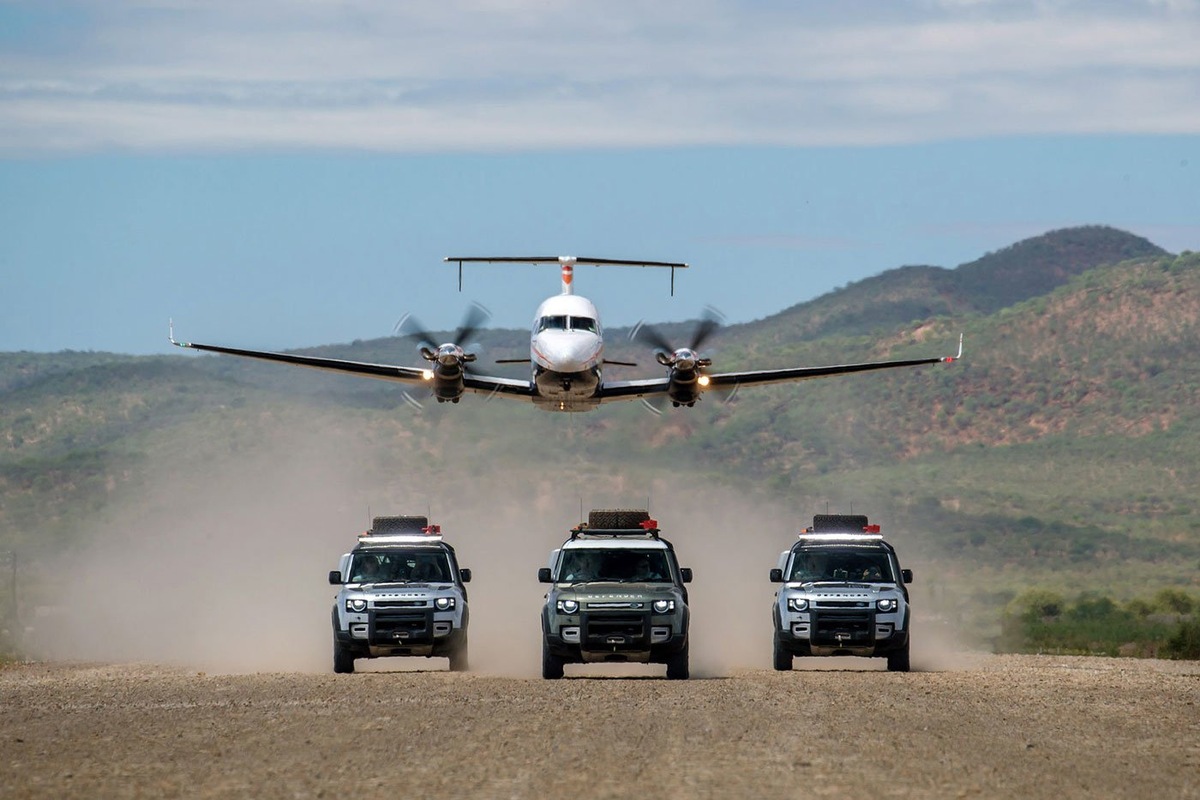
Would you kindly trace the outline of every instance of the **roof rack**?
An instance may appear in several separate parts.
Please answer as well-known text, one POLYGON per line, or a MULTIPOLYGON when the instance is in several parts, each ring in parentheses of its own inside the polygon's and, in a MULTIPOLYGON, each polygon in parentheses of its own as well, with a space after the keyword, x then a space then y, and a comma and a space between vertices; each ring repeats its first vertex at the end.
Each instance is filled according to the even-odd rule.
POLYGON ((366 530, 358 535, 358 543, 363 544, 419 543, 436 542, 442 541, 441 524, 428 524, 416 530, 396 530, 377 532, 373 529, 366 530))
POLYGON ((881 535, 881 526, 877 524, 864 525, 860 528, 832 528, 811 526, 801 529, 798 535, 802 536, 825 535, 881 535))
POLYGON ((657 521, 653 519, 646 519, 637 528, 592 528, 586 523, 581 523, 571 529, 570 539, 574 540, 581 536, 614 537, 633 536, 642 537, 648 536, 654 539, 659 539, 660 530, 657 521))

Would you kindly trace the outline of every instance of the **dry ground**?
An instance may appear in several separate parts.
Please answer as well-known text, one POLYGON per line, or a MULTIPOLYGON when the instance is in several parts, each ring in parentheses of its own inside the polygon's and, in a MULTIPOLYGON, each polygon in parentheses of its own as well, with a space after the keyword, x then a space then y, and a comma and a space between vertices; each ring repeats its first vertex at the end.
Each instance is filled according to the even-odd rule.
POLYGON ((389 661, 373 662, 381 670, 346 676, 278 673, 215 675, 159 666, 28 663, 0 668, 0 797, 353 797, 620 798, 865 797, 1200 798, 1200 663, 1093 658, 980 656, 943 671, 890 674, 863 660, 809 661, 820 668, 784 673, 745 671, 722 677, 669 683, 653 674, 615 676, 598 669, 557 681, 442 672, 440 660, 421 661, 427 671, 389 671, 389 661))

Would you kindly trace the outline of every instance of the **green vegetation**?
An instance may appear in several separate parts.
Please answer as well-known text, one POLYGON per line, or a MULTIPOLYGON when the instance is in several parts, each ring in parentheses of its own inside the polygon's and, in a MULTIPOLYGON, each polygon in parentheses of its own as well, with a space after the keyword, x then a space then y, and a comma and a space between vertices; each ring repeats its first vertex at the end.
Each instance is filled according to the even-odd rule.
POLYGON ((1166 589, 1148 599, 1135 598, 1123 604, 1098 593, 1083 593, 1068 601, 1060 594, 1042 588, 1022 592, 1004 609, 997 649, 1007 652, 1161 657, 1187 659, 1200 659, 1200 599, 1178 590, 1166 589))
MULTIPOLYGON (((120 509, 155 507, 159 483, 175 475, 217 481, 226 465, 270 451, 292 460, 353 452, 355 502, 415 496, 413 487, 454 486, 456 507, 470 507, 472 485, 502 473, 532 503, 547 481, 568 495, 600 487, 617 502, 639 503, 653 492, 720 485, 793 512, 797 525, 817 511, 855 508, 880 521, 919 577, 913 588, 923 606, 966 629, 986 629, 1003 648, 1170 654, 1195 652, 1196 610, 1159 610, 1164 590, 1195 598, 1200 582, 1200 398, 1200 253, 1171 256, 1136 236, 1096 227, 1049 233, 954 269, 903 267, 752 324, 727 327, 713 338, 715 370, 729 370, 950 354, 965 331, 965 356, 957 363, 747 390, 654 417, 636 403, 616 403, 584 415, 551 415, 514 403, 469 396, 460 405, 411 410, 396 385, 223 357, 136 357, 99 353, 0 353, 0 553, 14 551, 33 561, 44 551, 77 546, 120 509), (1026 615, 1031 591, 1059 596, 1058 612, 1026 615)), ((383 339, 317 348, 322 355, 378 362, 412 363, 411 342, 383 339)), ((608 330, 606 355, 644 365, 607 370, 612 378, 657 375, 661 369, 620 330, 608 330)), ((524 355, 526 331, 486 331, 483 360, 524 355)), ((686 341, 690 324, 663 325, 667 338, 686 341)), ((523 367, 504 367, 497 374, 520 375, 523 367)))

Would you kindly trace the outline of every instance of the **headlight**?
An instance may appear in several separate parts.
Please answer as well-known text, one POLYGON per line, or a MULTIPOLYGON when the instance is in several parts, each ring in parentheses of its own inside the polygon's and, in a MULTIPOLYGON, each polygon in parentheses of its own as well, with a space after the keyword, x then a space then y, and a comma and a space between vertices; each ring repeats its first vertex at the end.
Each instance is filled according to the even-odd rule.
POLYGON ((789 610, 796 611, 804 611, 808 609, 809 603, 808 598, 789 598, 787 603, 789 610))
POLYGON ((653 612, 660 614, 664 614, 672 612, 675 610, 675 600, 661 599, 653 601, 653 612))
POLYGON ((455 608, 455 598, 451 597, 439 597, 434 600, 435 609, 442 611, 451 610, 455 608))
POLYGON ((558 611, 565 614, 575 614, 579 609, 579 605, 578 601, 570 599, 559 599, 556 605, 558 611))
POLYGON ((895 611, 898 606, 898 601, 893 598, 879 599, 876 604, 878 611, 886 613, 895 611))
POLYGON ((345 603, 346 611, 351 612, 360 613, 366 611, 368 602, 365 598, 348 598, 345 603))

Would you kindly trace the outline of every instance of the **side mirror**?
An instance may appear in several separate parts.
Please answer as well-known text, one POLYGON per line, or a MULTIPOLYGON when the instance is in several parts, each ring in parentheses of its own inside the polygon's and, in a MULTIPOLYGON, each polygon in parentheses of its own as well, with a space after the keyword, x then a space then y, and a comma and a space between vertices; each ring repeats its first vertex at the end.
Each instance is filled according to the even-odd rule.
POLYGON ((460 568, 459 573, 460 579, 463 584, 471 582, 471 570, 468 568, 460 568))
POLYGON ((543 567, 538 570, 538 580, 542 583, 552 583, 551 575, 551 571, 549 567, 543 567))
POLYGON ((913 574, 912 570, 908 569, 902 569, 901 572, 903 583, 908 584, 913 583, 913 574))
POLYGON ((693 576, 693 572, 691 568, 680 568, 680 574, 682 583, 686 584, 692 582, 693 576))
POLYGON ((780 583, 784 582, 782 569, 778 568, 774 568, 770 570, 769 576, 769 580, 774 583, 780 583))
POLYGON ((341 573, 337 570, 329 572, 328 578, 330 585, 341 585, 343 582, 341 573))

